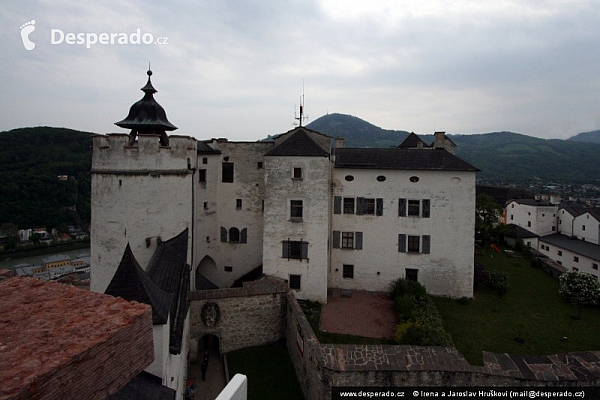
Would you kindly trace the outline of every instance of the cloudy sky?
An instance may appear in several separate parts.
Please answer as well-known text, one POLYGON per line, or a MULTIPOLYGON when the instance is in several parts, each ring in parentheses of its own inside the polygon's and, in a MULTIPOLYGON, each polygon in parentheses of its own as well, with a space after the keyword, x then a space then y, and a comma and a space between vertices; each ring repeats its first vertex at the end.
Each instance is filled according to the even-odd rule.
POLYGON ((227 137, 232 140, 255 140, 292 129, 303 85, 308 122, 328 113, 352 114, 381 127, 427 133, 442 129, 453 135, 507 130, 544 138, 566 138, 579 132, 600 129, 600 0, 531 1, 345 0, 280 0, 132 1, 1 0, 0 7, 0 130, 42 125, 65 127, 99 133, 125 132, 112 124, 126 117, 130 106, 141 98, 149 60, 152 68, 157 101, 166 109, 169 120, 180 129, 175 132, 200 138, 227 137), (104 32, 107 44, 93 43, 104 32))

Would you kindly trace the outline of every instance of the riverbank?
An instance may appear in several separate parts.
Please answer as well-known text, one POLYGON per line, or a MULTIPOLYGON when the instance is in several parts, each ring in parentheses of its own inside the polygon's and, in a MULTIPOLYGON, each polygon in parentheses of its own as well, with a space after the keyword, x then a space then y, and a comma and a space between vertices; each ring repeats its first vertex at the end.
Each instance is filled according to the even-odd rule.
POLYGON ((0 253, 0 261, 12 260, 16 259, 25 258, 49 254, 52 254, 81 249, 90 248, 90 240, 83 240, 81 241, 72 242, 64 244, 59 244, 45 247, 41 247, 17 251, 4 253, 0 253))

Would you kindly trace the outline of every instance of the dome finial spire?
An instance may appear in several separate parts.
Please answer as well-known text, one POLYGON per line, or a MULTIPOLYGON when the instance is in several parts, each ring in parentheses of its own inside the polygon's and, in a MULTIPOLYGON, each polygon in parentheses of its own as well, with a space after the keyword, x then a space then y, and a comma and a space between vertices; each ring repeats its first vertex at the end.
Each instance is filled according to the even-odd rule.
POLYGON ((148 79, 147 83, 141 90, 148 94, 148 93, 152 94, 157 92, 157 90, 152 86, 151 79, 152 74, 150 62, 149 62, 147 74, 148 75, 148 79))

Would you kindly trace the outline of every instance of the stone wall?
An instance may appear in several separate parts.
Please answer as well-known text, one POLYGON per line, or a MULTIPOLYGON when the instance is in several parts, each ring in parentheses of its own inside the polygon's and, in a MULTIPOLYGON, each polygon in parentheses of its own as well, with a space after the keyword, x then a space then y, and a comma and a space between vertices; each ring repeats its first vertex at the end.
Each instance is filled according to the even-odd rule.
POLYGON ((331 398, 331 388, 342 386, 438 386, 442 387, 463 386, 472 387, 483 386, 500 387, 504 386, 551 387, 600 387, 600 351, 544 356, 536 356, 483 353, 484 366, 471 366, 455 348, 379 345, 336 345, 320 344, 292 293, 287 294, 286 336, 288 349, 305 398, 309 400, 331 398))
POLYGON ((285 329, 284 325, 286 297, 286 286, 283 280, 272 278, 264 278, 258 281, 244 283, 244 288, 221 289, 191 292, 189 295, 191 323, 190 332, 190 339, 198 340, 207 334, 213 334, 219 338, 220 352, 225 353, 243 348, 271 343, 283 339, 285 329), (207 322, 202 317, 203 309, 208 302, 218 307, 218 316, 215 323, 207 322))

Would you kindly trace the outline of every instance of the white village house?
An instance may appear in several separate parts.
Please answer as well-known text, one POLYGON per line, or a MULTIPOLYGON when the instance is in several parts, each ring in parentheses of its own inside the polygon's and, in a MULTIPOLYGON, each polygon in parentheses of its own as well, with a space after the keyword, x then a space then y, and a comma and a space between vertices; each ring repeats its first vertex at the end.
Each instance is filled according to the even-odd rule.
POLYGON ((167 120, 165 110, 156 103, 149 70, 143 98, 131 107, 128 117, 116 124, 131 131, 126 134, 94 135, 92 171, 91 290, 152 304, 156 360, 146 371, 162 379, 162 384, 181 395, 185 376, 189 311, 185 300, 188 290, 228 287, 248 274, 263 274, 287 280, 296 297, 326 302, 329 288, 387 291, 389 283, 401 277, 420 281, 431 294, 454 297, 472 297, 475 206, 475 177, 477 169, 454 155, 454 144, 441 132, 436 133, 433 145, 424 144, 414 133, 395 149, 352 149, 343 147, 343 139, 332 138, 301 126, 263 142, 232 142, 222 139, 199 141, 192 137, 166 134, 176 128, 167 120))
POLYGON ((570 271, 577 271, 590 273, 600 278, 599 266, 600 262, 600 208, 586 208, 575 205, 555 205, 545 201, 527 199, 511 200, 506 207, 507 223, 520 227, 520 232, 527 231, 528 235, 524 235, 523 239, 525 244, 537 250, 570 271))

